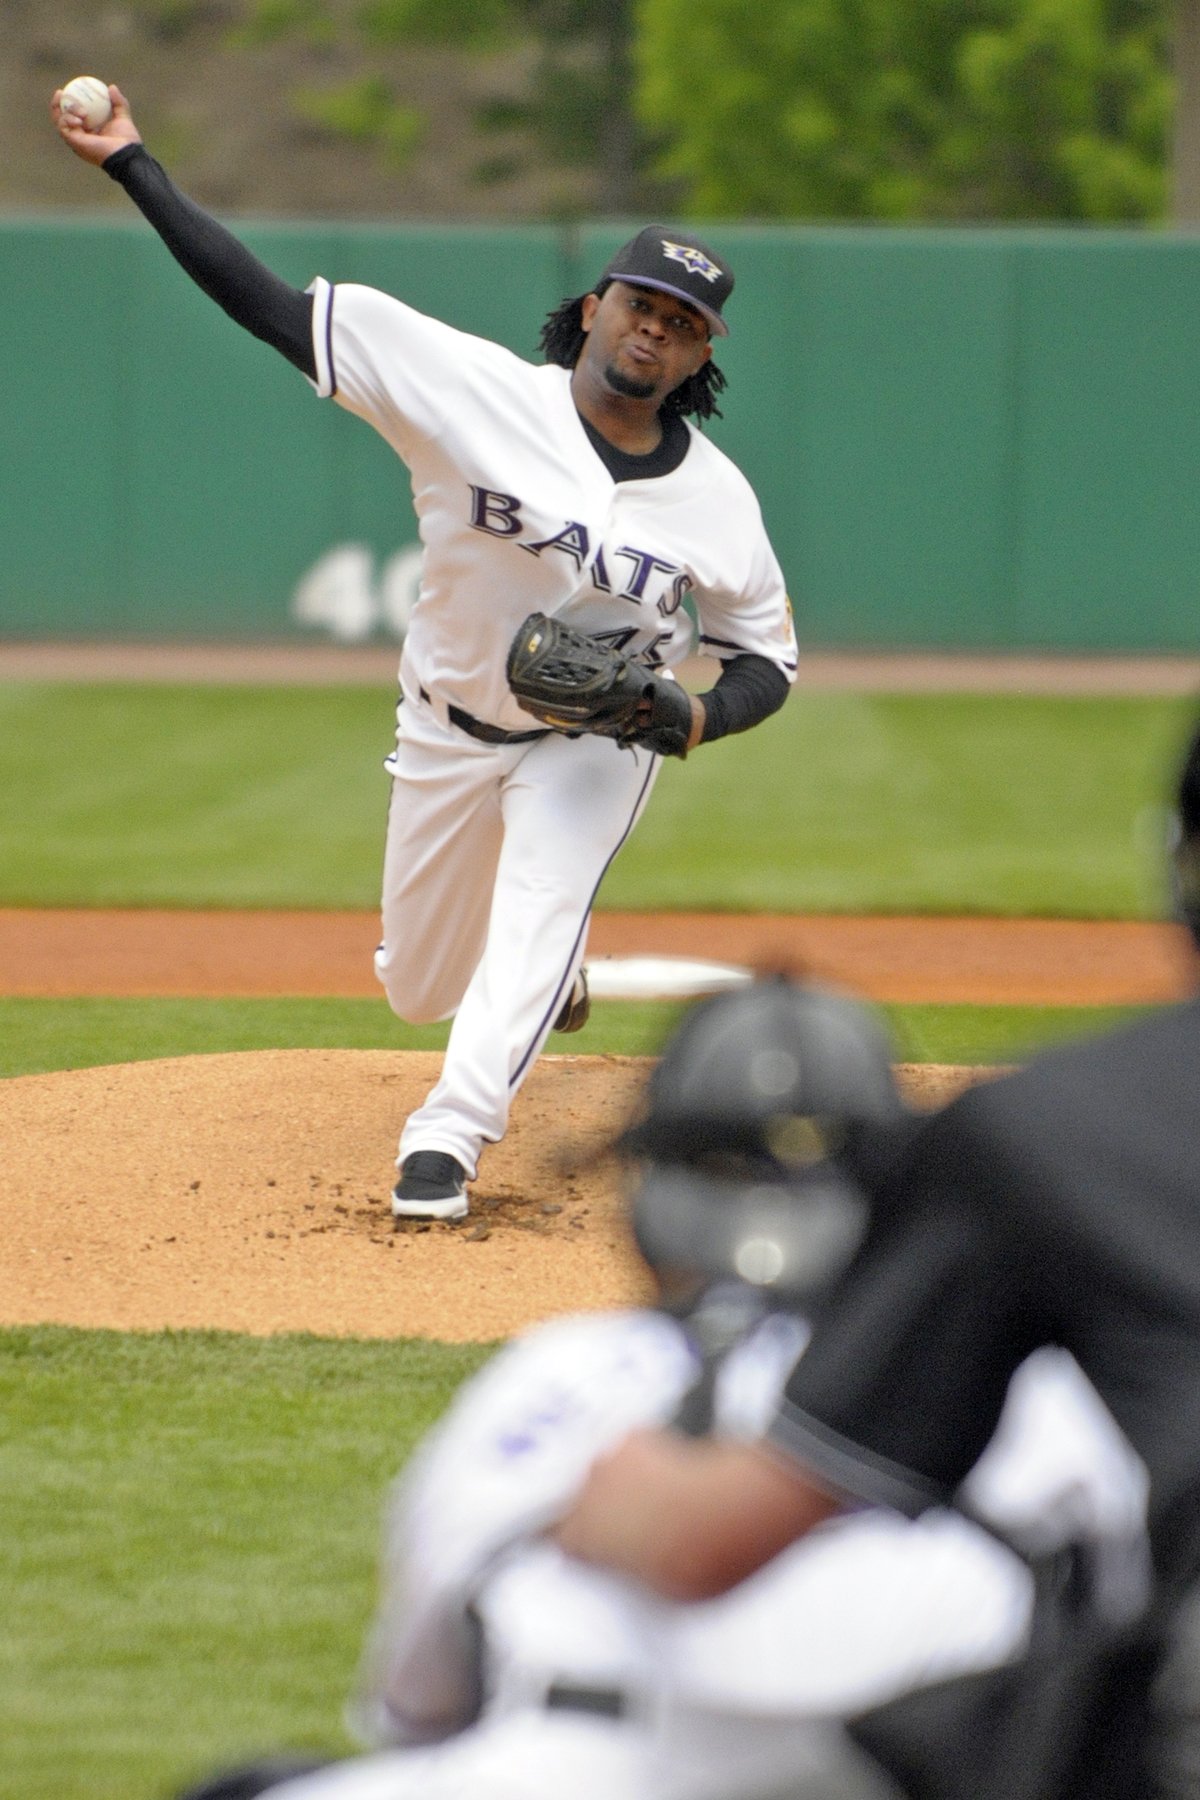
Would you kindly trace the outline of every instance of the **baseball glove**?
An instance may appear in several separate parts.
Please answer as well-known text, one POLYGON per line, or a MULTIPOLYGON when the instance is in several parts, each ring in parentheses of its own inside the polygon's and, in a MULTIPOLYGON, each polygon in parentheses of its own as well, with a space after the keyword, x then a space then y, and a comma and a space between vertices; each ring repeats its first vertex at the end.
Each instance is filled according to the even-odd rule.
POLYGON ((509 648, 506 669, 510 689, 526 711, 556 730, 612 737, 622 747, 642 746, 657 754, 685 756, 692 723, 691 697, 674 681, 665 679, 599 640, 541 613, 532 613, 521 625, 509 648))

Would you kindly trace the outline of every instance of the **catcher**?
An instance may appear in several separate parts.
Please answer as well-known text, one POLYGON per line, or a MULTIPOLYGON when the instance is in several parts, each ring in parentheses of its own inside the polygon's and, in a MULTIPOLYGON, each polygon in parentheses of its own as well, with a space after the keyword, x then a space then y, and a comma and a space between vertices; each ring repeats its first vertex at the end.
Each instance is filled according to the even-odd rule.
POLYGON ((890 1780, 844 1734, 843 1719, 930 1683, 1000 1664, 1022 1644, 1032 1610, 1030 1570, 999 1538, 1060 1533, 1139 1543, 1144 1509, 1143 1472, 1068 1358, 1044 1357, 1021 1373, 1006 1420, 1007 1440, 973 1478, 972 1505, 989 1530, 948 1509, 915 1525, 883 1507, 846 1515, 719 1602, 681 1606, 563 1554, 552 1535, 596 1461, 628 1430, 654 1423, 690 1437, 740 1441, 762 1428, 805 1341, 804 1313, 841 1269, 866 1227, 867 1200, 856 1174, 868 1133, 889 1136, 901 1114, 884 1036, 868 1011, 839 996, 771 980, 695 1007, 655 1070, 644 1115, 623 1141, 642 1169, 632 1197, 632 1230, 661 1292, 657 1309, 576 1315, 544 1324, 503 1349, 459 1394, 398 1479, 386 1526, 383 1595, 363 1665, 352 1718, 373 1753, 306 1775, 263 1764, 180 1800, 421 1800, 817 1800, 903 1800, 890 1780))
MULTIPOLYGON (((241 326, 282 354, 316 389, 374 428, 410 471, 423 551, 420 586, 400 666, 401 694, 383 875, 382 935, 375 966, 394 1012, 411 1021, 453 1020, 440 1082, 403 1128, 392 1208, 398 1217, 463 1218, 482 1149, 505 1133, 510 1104, 552 1029, 577 1030, 588 1014, 584 959, 591 908, 605 873, 643 811, 663 758, 756 724, 782 706, 795 673, 796 646, 783 578, 747 480, 700 431, 725 383, 711 356, 734 280, 729 265, 688 231, 648 225, 614 255, 589 292, 562 302, 542 330, 543 367, 445 324, 378 290, 317 279, 304 289, 280 279, 176 188, 144 146, 123 94, 112 87, 113 119, 90 133, 52 97, 51 116, 68 147, 122 186, 191 278, 241 326), (536 612, 614 650, 644 674, 637 705, 616 724, 614 682, 602 707, 566 712, 546 660, 514 651, 514 674, 540 680, 525 699, 505 680, 506 659, 518 626, 536 612), (725 665, 712 692, 693 699, 669 675, 694 646, 688 600, 700 623, 699 647, 725 665)), ((486 259, 463 278, 487 289, 486 259)))

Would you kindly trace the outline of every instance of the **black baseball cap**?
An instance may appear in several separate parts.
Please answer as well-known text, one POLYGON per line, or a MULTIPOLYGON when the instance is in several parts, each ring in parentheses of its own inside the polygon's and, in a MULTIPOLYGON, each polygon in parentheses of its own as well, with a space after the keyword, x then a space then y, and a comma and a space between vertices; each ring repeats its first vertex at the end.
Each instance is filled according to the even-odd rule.
POLYGON ((673 294, 696 308, 704 317, 713 335, 729 335, 721 310, 735 284, 730 266, 691 233, 650 224, 619 250, 604 269, 601 280, 620 280, 673 294))

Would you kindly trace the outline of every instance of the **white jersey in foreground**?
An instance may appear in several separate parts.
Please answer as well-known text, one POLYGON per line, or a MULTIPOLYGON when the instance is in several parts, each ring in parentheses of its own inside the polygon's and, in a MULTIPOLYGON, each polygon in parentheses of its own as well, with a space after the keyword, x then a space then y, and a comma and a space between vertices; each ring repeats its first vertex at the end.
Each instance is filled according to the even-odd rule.
MULTIPOLYGON (((1021 1647, 1031 1590, 1025 1567, 996 1541, 955 1514, 932 1514, 915 1524, 879 1511, 850 1515, 821 1529, 719 1601, 677 1608, 616 1577, 569 1560, 538 1535, 569 1504, 593 1458, 632 1428, 667 1421, 697 1369, 682 1328, 657 1313, 581 1317, 546 1326, 505 1350, 464 1390, 398 1481, 387 1524, 385 1590, 353 1716, 369 1742, 414 1746, 360 1759, 287 1786, 286 1800, 693 1800, 723 1800, 821 1764, 836 1720, 915 1686, 1001 1661, 1021 1647), (609 1715, 570 1709, 581 1694, 601 1697, 609 1715)), ((1043 1351, 1019 1374, 997 1451, 977 1473, 975 1500, 1005 1518, 1067 1511, 1071 1525, 1139 1537, 1145 1497, 1142 1470, 1068 1358, 1043 1351)), ((727 1361, 717 1401, 720 1430, 756 1436, 802 1341, 794 1321, 772 1318, 727 1361)))

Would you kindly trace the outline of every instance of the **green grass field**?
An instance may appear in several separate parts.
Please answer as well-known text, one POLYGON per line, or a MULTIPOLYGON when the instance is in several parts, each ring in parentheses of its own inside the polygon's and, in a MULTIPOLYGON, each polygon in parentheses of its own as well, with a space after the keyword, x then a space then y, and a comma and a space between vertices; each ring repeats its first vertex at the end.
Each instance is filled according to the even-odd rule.
POLYGON ((0 1524, 6 1570, 0 1638, 0 1795, 5 1800, 159 1800, 224 1762, 286 1746, 346 1751, 340 1713, 373 1602, 382 1496, 409 1449, 488 1351, 413 1343, 335 1343, 304 1337, 253 1340, 213 1333, 124 1334, 46 1329, 0 1331, 0 1402, 4 1424, 0 1524))
MULTIPOLYGON (((1154 845, 1189 706, 1166 698, 1113 700, 804 693, 760 729, 666 766, 646 819, 610 873, 602 903, 615 908, 957 913, 1091 917, 1153 916, 1163 903, 1154 845)), ((391 697, 371 689, 18 685, 0 685, 0 905, 53 905, 374 907, 387 794, 383 763, 393 729, 391 697)))
MULTIPOLYGON (((411 1027, 395 1020, 381 1000, 303 999, 41 999, 0 997, 0 1078, 163 1057, 273 1048, 441 1049, 448 1026, 411 1027)), ((880 1008, 891 1028, 897 1060, 932 1063, 1004 1063, 1020 1059, 1038 1044, 1114 1023, 1131 1009, 1098 1006, 1083 1009, 953 1005, 895 1005, 880 1008)), ((596 1003, 588 1026, 569 1040, 553 1040, 549 1049, 568 1049, 570 1054, 656 1055, 683 1011, 674 1004, 596 1003)))
MULTIPOLYGON (((0 1800, 158 1800, 224 1760, 283 1745, 346 1748, 339 1716, 372 1600, 380 1502, 391 1473, 486 1349, 173 1333, 145 1336, 49 1329, 0 1331, 0 1527, 9 1575, 0 1625, 0 1800)), ((761 730, 667 768, 647 819, 609 880, 604 901, 614 907, 885 911, 1150 918, 1163 910, 1160 839, 1165 794, 1191 706, 1180 702, 804 694, 761 730)), ((0 905, 374 906, 387 788, 381 764, 391 738, 391 697, 364 689, 0 685, 0 905)), ((284 1046, 438 1047, 445 1030, 407 1031, 377 1001, 0 1000, 0 1073, 10 1076, 150 1057, 284 1046)), ((1110 1024, 1117 1010, 911 1006, 885 1009, 901 1061, 1017 1061, 1041 1042, 1110 1024)), ((653 1054, 677 1016, 673 1007, 601 1006, 570 1050, 653 1054)))

